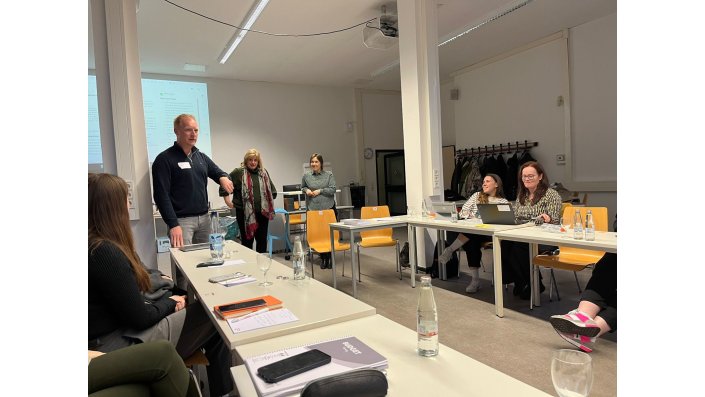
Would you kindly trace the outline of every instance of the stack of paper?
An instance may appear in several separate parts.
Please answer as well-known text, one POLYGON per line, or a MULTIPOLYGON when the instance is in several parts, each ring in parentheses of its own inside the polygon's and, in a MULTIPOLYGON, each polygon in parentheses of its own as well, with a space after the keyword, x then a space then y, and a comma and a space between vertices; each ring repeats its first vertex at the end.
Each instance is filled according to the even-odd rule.
POLYGON ((275 397, 300 392, 307 383, 313 380, 332 375, 359 369, 374 369, 381 370, 387 368, 388 363, 386 358, 355 337, 346 337, 335 340, 317 343, 299 347, 294 347, 252 357, 245 359, 245 363, 251 378, 260 397, 275 397), (284 359, 288 357, 308 351, 313 349, 317 349, 331 356, 331 363, 322 366, 276 383, 266 383, 257 374, 258 368, 284 359))

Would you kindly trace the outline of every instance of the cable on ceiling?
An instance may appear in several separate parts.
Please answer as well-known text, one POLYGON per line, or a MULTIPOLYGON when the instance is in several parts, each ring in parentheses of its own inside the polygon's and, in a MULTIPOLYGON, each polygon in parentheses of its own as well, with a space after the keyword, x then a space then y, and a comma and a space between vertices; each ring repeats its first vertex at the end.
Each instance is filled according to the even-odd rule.
POLYGON ((169 0, 164 0, 165 2, 183 10, 209 20, 237 29, 271 36, 284 37, 308 37, 325 35, 337 33, 349 30, 368 23, 379 18, 376 17, 346 28, 325 32, 315 33, 297 34, 275 33, 268 32, 251 29, 245 29, 240 27, 196 12, 177 4, 169 0))

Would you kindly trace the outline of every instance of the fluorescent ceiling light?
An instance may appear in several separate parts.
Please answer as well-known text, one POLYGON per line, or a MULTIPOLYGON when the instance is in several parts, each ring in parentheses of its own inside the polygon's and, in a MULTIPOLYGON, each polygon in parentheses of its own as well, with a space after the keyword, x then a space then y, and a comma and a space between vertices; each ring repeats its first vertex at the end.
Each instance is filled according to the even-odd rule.
POLYGON ((185 63, 183 67, 184 70, 188 71, 201 72, 205 72, 206 70, 206 65, 185 63))
MULTIPOLYGON (((457 34, 451 36, 451 37, 444 40, 436 46, 440 47, 447 44, 460 37, 486 24, 513 12, 533 1, 534 0, 519 0, 505 10, 482 19, 482 20, 474 22, 470 27, 457 34)), ((400 60, 395 60, 395 61, 376 70, 370 73, 370 77, 374 79, 394 69, 395 66, 399 65, 400 60)))
POLYGON ((259 0, 255 6, 251 8, 241 27, 233 36, 229 41, 219 58, 220 58, 219 63, 224 64, 228 59, 243 39, 255 22, 269 1, 270 0, 259 0))

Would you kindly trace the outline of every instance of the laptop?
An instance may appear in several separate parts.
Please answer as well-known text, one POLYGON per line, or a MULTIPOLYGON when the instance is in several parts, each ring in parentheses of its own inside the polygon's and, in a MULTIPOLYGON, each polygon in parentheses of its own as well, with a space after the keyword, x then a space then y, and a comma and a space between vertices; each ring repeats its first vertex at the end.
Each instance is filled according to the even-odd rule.
POLYGON ((438 214, 449 215, 458 210, 454 202, 449 202, 443 201, 440 195, 432 195, 427 198, 426 203, 427 208, 438 214))
POLYGON ((433 211, 434 211, 439 214, 442 214, 447 215, 452 214, 457 211, 457 207, 455 203, 453 202, 433 202, 432 205, 433 211))
POLYGON ((512 225, 519 224, 516 220, 514 212, 511 204, 476 204, 483 223, 488 224, 512 225))

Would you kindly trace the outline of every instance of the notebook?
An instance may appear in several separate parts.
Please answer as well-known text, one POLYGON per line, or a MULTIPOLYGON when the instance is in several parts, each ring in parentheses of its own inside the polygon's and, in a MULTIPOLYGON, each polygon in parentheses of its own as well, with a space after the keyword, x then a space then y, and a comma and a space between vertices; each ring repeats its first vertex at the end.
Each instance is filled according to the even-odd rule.
POLYGON ((487 224, 514 225, 519 223, 517 221, 511 204, 503 203, 505 204, 476 204, 483 223, 487 224))
POLYGON ((387 368, 388 364, 387 359, 356 337, 352 336, 321 342, 298 347, 293 347, 247 358, 244 361, 249 374, 260 397, 273 397, 291 394, 301 391, 307 383, 313 380, 358 369, 374 369, 381 370, 387 368), (305 352, 312 349, 317 349, 331 356, 330 363, 273 384, 267 383, 257 375, 257 370, 261 367, 281 360, 294 355, 305 352))

